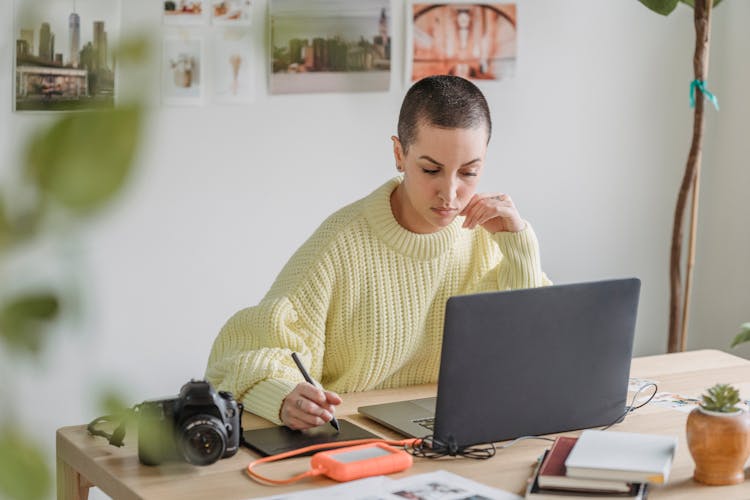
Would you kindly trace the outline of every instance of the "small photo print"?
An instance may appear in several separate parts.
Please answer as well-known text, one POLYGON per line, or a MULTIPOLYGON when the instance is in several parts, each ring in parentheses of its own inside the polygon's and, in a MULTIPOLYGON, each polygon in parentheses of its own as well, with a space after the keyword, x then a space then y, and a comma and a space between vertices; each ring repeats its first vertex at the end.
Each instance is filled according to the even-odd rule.
POLYGON ((668 408, 687 413, 691 412, 695 408, 701 403, 700 399, 694 397, 682 395, 676 393, 666 392, 658 392, 651 401, 651 403, 657 406, 668 408))
POLYGON ((177 25, 197 25, 206 24, 208 17, 207 12, 203 0, 163 0, 163 20, 164 24, 177 25))
POLYGON ((271 37, 271 70, 269 87, 272 94, 295 93, 387 91, 390 85, 391 65, 391 29, 389 0, 329 0, 312 2, 308 0, 269 0, 270 31, 271 37))
POLYGON ((410 76, 412 82, 431 75, 442 74, 455 75, 474 80, 499 80, 511 77, 515 74, 517 38, 517 12, 515 3, 469 3, 462 0, 446 3, 413 3, 408 28, 408 38, 411 48, 411 56, 406 58, 411 67, 410 76))
POLYGON ((172 38, 168 37, 164 39, 162 66, 162 99, 165 104, 186 105, 198 105, 202 104, 204 93, 204 86, 202 81, 203 65, 203 40, 199 38, 172 38))
MULTIPOLYGON (((427 500, 443 498, 466 498, 465 495, 471 493, 460 487, 451 485, 437 481, 433 481, 419 487, 411 488, 393 492, 394 495, 411 500, 427 500)), ((471 498, 482 499, 486 497, 475 496, 471 498)))
POLYGON ((213 101, 227 103, 247 103, 253 101, 254 97, 251 30, 242 28, 229 27, 218 30, 214 41, 213 60, 214 72, 213 76, 214 90, 213 101))
POLYGON ((218 25, 250 25, 252 18, 252 0, 211 0, 211 19, 213 24, 218 25))
POLYGON ((33 2, 16 0, 13 33, 15 50, 14 67, 14 103, 16 111, 59 111, 84 110, 114 107, 115 101, 116 67, 113 52, 119 38, 120 14, 120 0, 80 0, 73 2, 58 0, 48 0, 33 2))

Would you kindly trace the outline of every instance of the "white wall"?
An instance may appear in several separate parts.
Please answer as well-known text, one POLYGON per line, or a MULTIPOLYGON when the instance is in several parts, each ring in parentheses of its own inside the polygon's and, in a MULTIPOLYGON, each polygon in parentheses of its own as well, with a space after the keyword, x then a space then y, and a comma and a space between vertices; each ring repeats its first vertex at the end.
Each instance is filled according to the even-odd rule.
MULTIPOLYGON (((254 1, 257 60, 256 101, 248 106, 159 107, 157 81, 147 83, 154 96, 146 139, 137 170, 123 196, 51 260, 80 279, 86 313, 54 339, 43 361, 43 369, 23 368, 16 379, 31 398, 22 399, 22 412, 51 448, 54 428, 85 422, 98 414, 91 393, 106 384, 116 384, 131 401, 173 393, 189 378, 202 375, 212 340, 231 313, 260 299, 288 257, 331 211, 370 192, 395 172, 389 145, 403 92, 404 2, 393 0, 394 62, 391 91, 379 93, 272 96, 267 94, 262 53, 266 1, 254 1)), ((508 191, 539 234, 544 270, 557 283, 636 275, 643 281, 635 350, 637 356, 666 350, 669 245, 674 204, 689 144, 692 117, 687 98, 693 43, 692 11, 684 6, 667 19, 652 13, 635 0, 519 0, 519 57, 515 80, 482 86, 491 105, 495 127, 482 189, 508 191)), ((749 69, 744 59, 749 37, 741 19, 747 19, 748 5, 728 1, 716 11, 714 56, 710 83, 726 107, 708 122, 715 130, 707 147, 693 329, 690 345, 725 348, 741 319, 749 321, 747 276, 735 272, 747 254, 748 232, 741 213, 747 214, 746 124, 749 69), (720 307, 712 297, 726 298, 720 307)), ((7 174, 28 131, 48 118, 10 112, 11 70, 0 75, 0 149, 7 174)), ((123 31, 158 31, 159 1, 129 0, 122 5, 123 31)), ((11 32, 11 0, 0 0, 2 33, 11 32)), ((10 68, 14 45, 3 35, 0 66, 10 68)), ((144 83, 120 80, 124 91, 144 83)))

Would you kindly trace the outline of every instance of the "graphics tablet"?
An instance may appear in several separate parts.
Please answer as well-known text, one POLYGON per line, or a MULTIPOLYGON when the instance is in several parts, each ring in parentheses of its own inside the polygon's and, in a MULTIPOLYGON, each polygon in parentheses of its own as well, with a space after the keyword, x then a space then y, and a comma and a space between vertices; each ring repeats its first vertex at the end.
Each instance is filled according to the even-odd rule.
POLYGON ((380 439, 382 438, 346 420, 339 419, 340 428, 338 432, 329 424, 301 431, 291 429, 285 426, 278 426, 267 428, 243 431, 244 444, 264 456, 274 455, 316 444, 363 439, 380 439))

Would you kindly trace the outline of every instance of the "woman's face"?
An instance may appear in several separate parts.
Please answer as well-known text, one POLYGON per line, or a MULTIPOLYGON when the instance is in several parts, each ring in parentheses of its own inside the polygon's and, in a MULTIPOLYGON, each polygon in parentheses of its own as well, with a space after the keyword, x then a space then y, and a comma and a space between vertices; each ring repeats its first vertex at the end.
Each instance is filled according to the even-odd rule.
POLYGON ((449 225, 468 203, 476 191, 487 149, 488 136, 485 125, 470 129, 448 129, 427 125, 419 125, 415 139, 405 154, 398 138, 392 137, 396 162, 404 174, 404 180, 391 196, 391 206, 397 220, 406 230, 422 234, 433 233, 449 225))

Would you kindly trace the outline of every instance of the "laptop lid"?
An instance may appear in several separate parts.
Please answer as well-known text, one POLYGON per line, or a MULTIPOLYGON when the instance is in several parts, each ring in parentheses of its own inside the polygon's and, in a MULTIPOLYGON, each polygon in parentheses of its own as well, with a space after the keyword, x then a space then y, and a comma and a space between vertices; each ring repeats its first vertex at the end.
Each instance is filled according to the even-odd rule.
POLYGON ((638 279, 632 278, 452 297, 447 301, 437 400, 405 401, 360 407, 359 412, 403 434, 416 437, 432 434, 439 440, 461 446, 512 439, 520 436, 545 434, 610 424, 624 413, 640 284, 638 279), (432 416, 431 406, 436 404, 436 419, 427 426, 425 420, 432 416))
POLYGON ((624 414, 640 286, 640 280, 632 278, 452 297, 447 301, 436 410, 435 438, 447 443, 462 446, 606 425, 614 422, 624 414))

